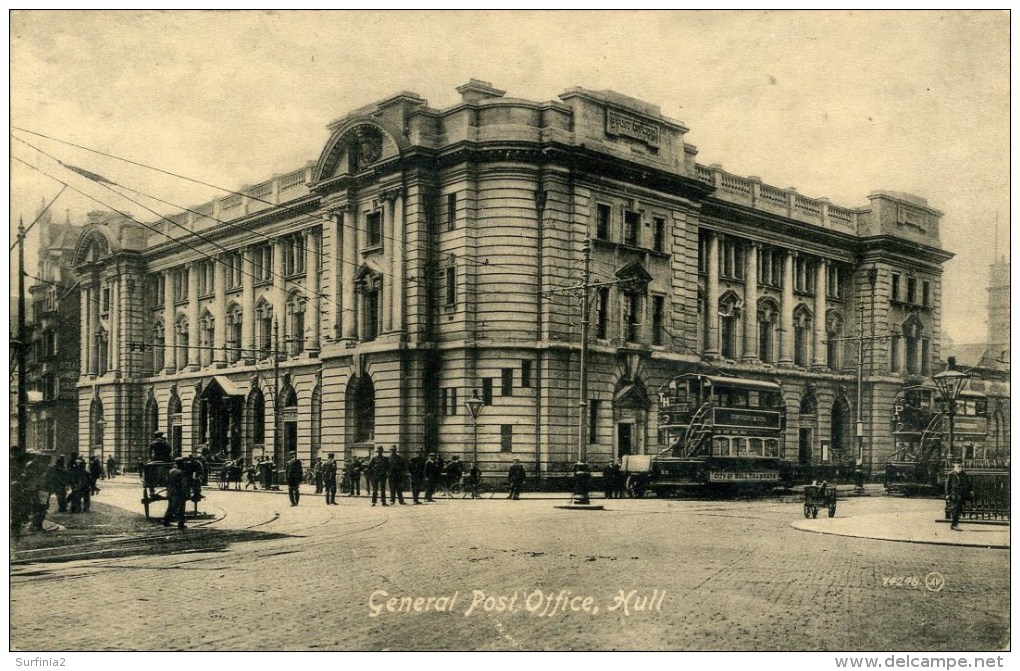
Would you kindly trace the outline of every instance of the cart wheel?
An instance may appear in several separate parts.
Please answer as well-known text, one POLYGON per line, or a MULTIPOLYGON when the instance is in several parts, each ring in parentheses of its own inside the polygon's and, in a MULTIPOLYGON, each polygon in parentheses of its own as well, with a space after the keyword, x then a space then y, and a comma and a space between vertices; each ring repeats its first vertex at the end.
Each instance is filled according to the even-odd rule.
POLYGON ((805 518, 810 518, 811 516, 811 506, 805 503, 804 508, 804 514, 805 518))
POLYGON ((832 519, 835 515, 836 509, 836 504, 834 503, 828 507, 828 517, 832 519))

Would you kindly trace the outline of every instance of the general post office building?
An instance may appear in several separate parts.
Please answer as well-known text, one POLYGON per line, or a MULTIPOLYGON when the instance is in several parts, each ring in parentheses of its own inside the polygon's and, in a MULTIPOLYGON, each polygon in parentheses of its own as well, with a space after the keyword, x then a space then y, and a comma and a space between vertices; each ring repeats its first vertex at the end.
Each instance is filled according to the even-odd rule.
POLYGON ((510 98, 489 83, 473 80, 458 88, 462 102, 440 110, 408 91, 359 109, 328 125, 329 136, 316 162, 159 221, 93 216, 73 255, 81 282, 82 372, 79 383, 79 429, 91 452, 113 453, 125 466, 144 460, 153 430, 166 431, 177 452, 254 456, 366 456, 377 444, 477 459, 484 472, 500 472, 517 458, 533 473, 548 477, 565 472, 578 457, 581 298, 591 301, 588 396, 584 421, 589 462, 660 450, 658 392, 673 376, 697 371, 780 383, 787 417, 781 456, 792 463, 823 464, 856 458, 858 352, 862 352, 863 460, 879 468, 893 448, 889 423, 896 394, 930 376, 939 351, 942 264, 951 257, 939 243, 940 212, 919 196, 875 190, 861 207, 845 207, 699 163, 686 127, 653 105, 614 92, 571 88, 549 103, 510 98), (584 285, 583 251, 590 244, 590 286, 584 285), (476 395, 483 402, 474 420, 466 402, 476 395))

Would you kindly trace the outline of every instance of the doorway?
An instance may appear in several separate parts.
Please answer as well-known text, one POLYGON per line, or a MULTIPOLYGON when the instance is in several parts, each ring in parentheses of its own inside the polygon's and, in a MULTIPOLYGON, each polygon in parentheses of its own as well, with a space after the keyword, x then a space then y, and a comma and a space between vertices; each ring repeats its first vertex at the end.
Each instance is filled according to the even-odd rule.
POLYGON ((633 424, 627 423, 621 423, 617 425, 617 458, 621 458, 632 453, 633 443, 633 424))
POLYGON ((810 464, 812 460, 812 438, 813 430, 809 428, 801 428, 799 431, 799 464, 810 464))

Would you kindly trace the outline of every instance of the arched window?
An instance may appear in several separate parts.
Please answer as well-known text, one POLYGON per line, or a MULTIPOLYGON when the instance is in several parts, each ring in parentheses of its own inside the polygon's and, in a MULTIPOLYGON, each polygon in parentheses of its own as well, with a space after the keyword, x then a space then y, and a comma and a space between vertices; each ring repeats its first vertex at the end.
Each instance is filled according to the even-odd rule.
POLYGON ((265 400, 261 389, 255 384, 247 397, 245 409, 245 432, 247 440, 247 449, 250 455, 252 448, 263 448, 265 444, 265 400))
POLYGON ((286 342, 288 347, 288 353, 293 357, 304 351, 305 314, 306 301, 304 295, 297 291, 292 291, 287 300, 286 342))
POLYGON ((298 431, 297 412, 298 400, 296 392, 293 387, 288 387, 282 390, 282 397, 283 401, 281 418, 283 433, 283 438, 282 442, 283 454, 279 455, 280 460, 286 459, 289 454, 297 450, 298 440, 298 431))
POLYGON ((811 359, 812 321, 812 316, 810 310, 803 304, 799 304, 793 313, 794 325, 794 364, 798 366, 806 367, 809 363, 811 359))
POLYGON ((740 300, 734 291, 727 291, 720 299, 718 307, 718 314, 720 321, 720 354, 723 359, 736 359, 738 355, 738 343, 740 300))
POLYGON ((273 314, 273 309, 271 304, 262 297, 255 306, 256 326, 256 347, 258 351, 258 358, 262 359, 269 358, 274 351, 273 314))
POLYGON ((201 316, 200 321, 199 339, 200 359, 202 366, 210 366, 213 360, 215 327, 215 319, 207 309, 201 316))
POLYGON ((175 368, 178 370, 184 369, 187 365, 188 359, 188 353, 190 345, 189 338, 189 324, 186 316, 180 315, 175 323, 175 341, 176 345, 174 354, 175 364, 175 368))
POLYGON ((102 402, 99 397, 95 397, 90 404, 89 419, 89 433, 90 437, 89 446, 89 454, 94 454, 101 453, 103 449, 105 428, 105 422, 103 406, 102 402))
POLYGON ((226 319, 226 333, 227 359, 229 363, 233 363, 239 360, 241 356, 242 338, 243 311, 238 304, 233 303, 227 308, 226 319))
POLYGON ((361 340, 366 341, 374 340, 377 336, 379 331, 380 311, 380 300, 382 288, 382 278, 379 274, 366 269, 360 273, 355 285, 359 298, 358 304, 359 310, 358 319, 361 335, 361 340))
POLYGON ((826 343, 827 367, 832 370, 838 370, 842 368, 843 362, 843 343, 842 339, 844 330, 844 321, 842 315, 835 311, 830 311, 826 320, 826 343))
POLYGON ((165 350, 166 344, 165 331, 165 327, 162 321, 157 321, 153 329, 152 355, 153 369, 153 374, 159 374, 165 367, 165 350))
POLYGON ((370 377, 366 374, 351 379, 348 386, 347 397, 346 420, 350 442, 371 442, 375 436, 375 396, 374 385, 370 377))
POLYGON ((757 312, 758 330, 758 351, 759 359, 765 363, 773 363, 775 359, 775 342, 776 322, 779 312, 777 303, 770 299, 761 299, 758 304, 757 312))
POLYGON ((168 403, 168 412, 167 431, 173 454, 181 457, 183 444, 183 425, 182 404, 180 398, 174 390, 168 403))
POLYGON ((923 327, 919 318, 915 315, 911 315, 902 325, 902 330, 904 342, 904 359, 905 369, 908 374, 918 374, 921 368, 920 347, 923 331, 923 327))
POLYGON ((109 339, 107 330, 100 326, 95 335, 96 340, 97 364, 97 371, 98 375, 102 375, 108 372, 109 368, 109 339))

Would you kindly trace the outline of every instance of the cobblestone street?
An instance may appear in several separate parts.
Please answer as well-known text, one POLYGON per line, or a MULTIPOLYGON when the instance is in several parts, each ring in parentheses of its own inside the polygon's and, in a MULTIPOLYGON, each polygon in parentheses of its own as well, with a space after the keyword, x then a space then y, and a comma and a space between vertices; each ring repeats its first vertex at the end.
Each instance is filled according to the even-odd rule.
MULTIPOLYGON (((105 484, 94 505, 105 527, 55 530, 14 547, 11 586, 12 649, 17 650, 370 650, 382 649, 551 650, 988 650, 1008 646, 1009 551, 994 549, 916 544, 807 533, 789 526, 803 514, 796 500, 720 501, 607 500, 605 512, 557 511, 554 499, 464 501, 442 499, 425 506, 371 507, 366 499, 339 498, 340 506, 325 506, 322 497, 305 494, 299 507, 289 507, 285 494, 209 491, 200 508, 210 514, 184 531, 137 523, 139 487, 126 478, 105 484), (934 571, 945 577, 939 592, 925 587, 925 577, 934 571)), ((930 506, 934 525, 940 502, 877 497, 840 501, 840 517, 930 506)))

